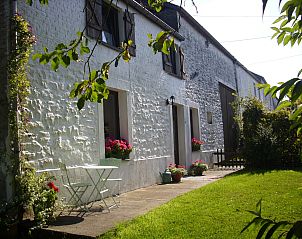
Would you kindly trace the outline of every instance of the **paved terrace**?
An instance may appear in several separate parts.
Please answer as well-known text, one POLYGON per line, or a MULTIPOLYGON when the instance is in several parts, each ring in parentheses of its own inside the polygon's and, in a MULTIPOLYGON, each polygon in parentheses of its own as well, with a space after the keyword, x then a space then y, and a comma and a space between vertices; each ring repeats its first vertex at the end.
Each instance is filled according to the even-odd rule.
MULTIPOLYGON (((91 212, 83 214, 76 213, 66 214, 58 218, 57 222, 46 230, 48 235, 49 234, 57 235, 59 233, 64 233, 69 238, 77 238, 76 235, 80 236, 80 238, 94 238, 105 233, 107 231, 115 227, 119 223, 129 220, 146 213, 152 209, 161 205, 180 195, 208 184, 217 180, 235 171, 229 170, 223 170, 217 171, 212 170, 205 172, 205 176, 183 178, 181 183, 177 184, 154 185, 149 187, 143 188, 120 195, 120 207, 111 209, 110 213, 106 211, 101 212, 97 202, 91 212)), ((41 236, 45 233, 41 232, 41 236)))

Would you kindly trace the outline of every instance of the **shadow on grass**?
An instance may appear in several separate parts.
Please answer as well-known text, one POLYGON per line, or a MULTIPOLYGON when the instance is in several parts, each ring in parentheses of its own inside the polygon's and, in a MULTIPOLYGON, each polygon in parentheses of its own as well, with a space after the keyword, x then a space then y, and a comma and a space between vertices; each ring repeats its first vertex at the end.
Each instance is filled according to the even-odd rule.
POLYGON ((245 168, 241 170, 234 172, 225 176, 225 178, 230 177, 241 175, 260 175, 260 174, 262 175, 273 172, 274 171, 289 171, 302 172, 302 168, 300 165, 299 167, 295 167, 281 168, 273 168, 261 169, 249 168, 245 168))

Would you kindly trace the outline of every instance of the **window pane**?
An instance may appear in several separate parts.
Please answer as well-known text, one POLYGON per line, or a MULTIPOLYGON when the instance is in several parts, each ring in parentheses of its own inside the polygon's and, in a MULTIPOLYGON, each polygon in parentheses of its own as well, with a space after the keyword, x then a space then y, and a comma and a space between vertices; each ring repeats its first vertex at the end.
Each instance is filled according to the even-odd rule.
POLYGON ((108 99, 103 101, 104 113, 104 126, 105 138, 110 137, 114 138, 115 139, 119 139, 120 137, 119 116, 118 97, 118 92, 110 91, 110 93, 108 99))
POLYGON ((118 29, 118 10, 111 6, 105 3, 104 2, 102 12, 104 24, 103 28, 102 41, 109 44, 113 46, 118 46, 119 42, 118 29), (109 10, 109 15, 108 13, 109 10), (110 7, 110 11, 109 9, 110 7), (107 16, 107 20, 106 18, 107 16))

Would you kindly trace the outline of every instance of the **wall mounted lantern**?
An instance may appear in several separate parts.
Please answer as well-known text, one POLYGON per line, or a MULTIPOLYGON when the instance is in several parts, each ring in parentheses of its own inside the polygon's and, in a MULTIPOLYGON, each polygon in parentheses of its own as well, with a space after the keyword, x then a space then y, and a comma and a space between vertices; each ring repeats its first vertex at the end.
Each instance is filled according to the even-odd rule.
POLYGON ((175 99, 176 98, 172 95, 169 99, 166 99, 166 105, 172 105, 173 106, 175 99))

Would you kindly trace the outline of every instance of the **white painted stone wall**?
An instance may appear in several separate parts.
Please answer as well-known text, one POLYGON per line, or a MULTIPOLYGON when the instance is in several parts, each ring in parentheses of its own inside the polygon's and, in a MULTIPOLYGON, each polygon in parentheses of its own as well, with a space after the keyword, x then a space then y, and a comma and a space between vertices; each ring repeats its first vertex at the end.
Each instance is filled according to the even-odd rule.
POLYGON ((225 55, 220 51, 210 42, 207 47, 206 40, 208 40, 189 24, 185 19, 181 18, 181 26, 179 31, 185 38, 181 45, 185 53, 185 69, 188 75, 187 84, 187 99, 199 105, 200 121, 200 129, 201 139, 205 141, 204 150, 210 150, 218 148, 222 148, 224 143, 223 138, 223 127, 221 107, 219 91, 219 81, 232 89, 236 89, 236 84, 233 64, 232 60, 225 55), (207 112, 213 112, 213 124, 207 124, 207 112))
POLYGON ((274 109, 273 99, 269 96, 264 96, 264 92, 263 89, 259 89, 255 86, 260 82, 255 79, 247 70, 237 64, 235 64, 236 68, 236 72, 238 81, 238 92, 240 97, 255 97, 259 99, 261 101, 270 109, 274 109))
MULTIPOLYGON (((177 104, 185 105, 185 81, 179 79, 169 75, 163 71, 161 54, 154 55, 147 45, 148 40, 147 33, 155 34, 162 29, 141 14, 130 8, 129 11, 135 12, 135 19, 137 55, 130 63, 121 62, 117 68, 112 67, 107 85, 112 89, 120 91, 126 101, 127 111, 124 117, 129 122, 123 121, 123 136, 127 138, 134 148, 129 161, 123 161, 116 175, 123 177, 121 185, 122 192, 149 185, 160 181, 159 171, 163 171, 166 166, 173 161, 171 106, 166 105, 165 100, 174 94, 177 104)), ((59 68, 58 72, 54 72, 47 66, 43 66, 31 61, 30 65, 31 93, 29 106, 31 126, 30 132, 31 136, 25 144, 25 148, 30 159, 39 167, 55 167, 58 161, 64 162, 68 165, 78 165, 86 163, 99 163, 100 159, 104 157, 104 149, 102 105, 87 104, 83 110, 79 112, 76 107, 75 101, 69 99, 68 95, 72 84, 83 77, 83 63, 72 64, 68 69, 59 68)), ((35 51, 41 51, 43 46, 47 46, 51 51, 56 43, 67 42, 75 37, 76 32, 82 30, 85 23, 84 0, 75 1, 71 0, 60 1, 50 0, 47 7, 37 4, 31 7, 25 5, 24 1, 18 1, 20 11, 30 22, 38 39, 35 51)), ((114 50, 104 46, 97 48, 92 67, 97 67, 117 54, 114 50)), ((119 7, 124 8, 124 3, 118 2, 119 7)))

